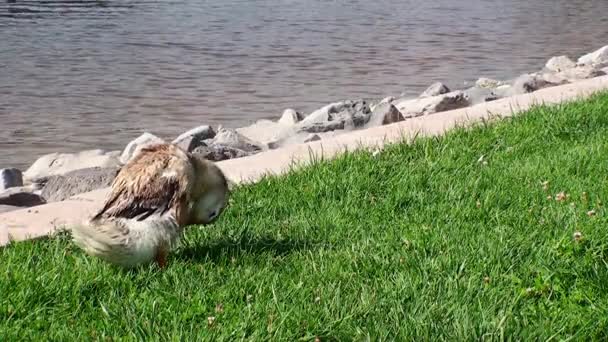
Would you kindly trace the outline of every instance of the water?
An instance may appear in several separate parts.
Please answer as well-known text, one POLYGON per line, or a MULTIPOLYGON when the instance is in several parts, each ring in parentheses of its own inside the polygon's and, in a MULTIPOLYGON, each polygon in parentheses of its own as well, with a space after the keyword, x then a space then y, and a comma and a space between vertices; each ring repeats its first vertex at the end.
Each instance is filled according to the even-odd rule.
POLYGON ((339 1, 303 0, 208 0, 122 1, 60 0, 54 1, 0 0, 0 45, 0 167, 14 166, 25 168, 41 155, 52 152, 71 152, 93 148, 118 150, 144 130, 169 139, 196 125, 207 124, 239 127, 263 118, 277 118, 288 107, 307 112, 339 99, 419 93, 432 82, 439 80, 456 87, 482 76, 502 79, 537 70, 553 55, 566 54, 573 58, 608 44, 608 0, 434 0, 361 0, 339 1))

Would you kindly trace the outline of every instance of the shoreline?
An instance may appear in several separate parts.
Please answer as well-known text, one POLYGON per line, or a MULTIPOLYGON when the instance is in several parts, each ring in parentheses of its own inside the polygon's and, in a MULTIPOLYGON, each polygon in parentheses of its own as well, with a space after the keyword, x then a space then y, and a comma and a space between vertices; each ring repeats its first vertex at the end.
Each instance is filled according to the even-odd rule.
MULTIPOLYGON (((438 136, 451 129, 481 122, 513 116, 535 105, 544 104, 558 104, 583 99, 599 91, 608 91, 608 76, 603 76, 568 84, 540 90, 533 93, 523 94, 462 109, 458 109, 350 133, 331 139, 303 144, 297 144, 247 157, 221 161, 217 163, 231 182, 243 184, 256 182, 266 175, 281 175, 291 170, 295 163, 302 165, 319 158, 331 159, 345 151, 363 149, 379 151, 384 145, 403 141, 408 142, 418 136, 438 136)), ((24 208, 0 214, 0 247, 14 242, 45 237, 63 230, 69 230, 71 225, 76 224, 87 218, 103 201, 110 188, 106 187, 74 196, 64 201, 50 203, 31 208, 24 208)))
MULTIPOLYGON (((432 85, 418 98, 386 98, 369 102, 361 99, 340 101, 329 104, 307 115, 288 108, 278 120, 261 120, 250 126, 234 129, 215 128, 208 126, 199 126, 176 137, 173 141, 189 151, 202 154, 228 168, 227 172, 235 183, 240 181, 238 174, 260 175, 268 167, 262 167, 265 163, 255 164, 256 156, 277 155, 283 163, 289 163, 284 158, 292 156, 292 152, 324 145, 331 145, 338 141, 354 143, 353 137, 365 138, 366 135, 390 131, 393 126, 411 126, 423 119, 436 125, 445 125, 454 119, 447 114, 459 112, 475 111, 482 107, 500 106, 501 100, 508 103, 521 97, 587 80, 593 80, 608 74, 608 45, 600 49, 580 57, 576 63, 564 56, 552 57, 541 71, 523 75, 508 81, 480 79, 474 87, 457 90, 452 90, 439 83, 432 85), (246 160, 252 160, 252 166, 247 165, 246 160)), ((0 225, 7 222, 3 218, 32 213, 42 207, 52 207, 92 193, 99 194, 87 200, 94 202, 100 200, 98 196, 109 186, 117 170, 147 143, 163 140, 149 133, 145 133, 129 143, 123 151, 90 150, 71 154, 50 154, 39 158, 25 171, 8 168, 0 170, 0 225)))

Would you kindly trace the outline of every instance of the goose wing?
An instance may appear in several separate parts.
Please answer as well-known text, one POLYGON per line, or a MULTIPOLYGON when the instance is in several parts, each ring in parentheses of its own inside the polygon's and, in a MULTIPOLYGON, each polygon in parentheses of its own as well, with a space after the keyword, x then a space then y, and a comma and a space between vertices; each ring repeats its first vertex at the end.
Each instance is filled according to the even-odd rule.
POLYGON ((94 216, 93 220, 104 218, 119 218, 143 220, 153 214, 162 215, 172 209, 176 219, 182 214, 188 201, 194 172, 188 154, 173 144, 155 144, 141 149, 139 153, 124 166, 117 175, 112 184, 110 193, 100 211, 94 216))

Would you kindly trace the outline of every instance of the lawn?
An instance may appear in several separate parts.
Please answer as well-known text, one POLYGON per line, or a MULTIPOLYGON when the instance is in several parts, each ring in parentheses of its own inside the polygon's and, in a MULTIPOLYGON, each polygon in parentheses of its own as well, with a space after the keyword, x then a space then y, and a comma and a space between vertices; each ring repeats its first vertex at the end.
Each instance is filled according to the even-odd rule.
POLYGON ((538 106, 517 117, 469 129, 457 129, 440 138, 420 138, 412 144, 394 144, 379 154, 361 151, 348 154, 237 189, 225 214, 212 226, 189 229, 181 247, 173 253, 164 272, 153 265, 126 272, 81 253, 65 234, 51 239, 16 243, 0 250, 0 339, 4 341, 37 339, 70 340, 98 339, 217 340, 225 341, 248 340, 314 341, 339 340, 603 340, 608 339, 608 238, 607 213, 604 204, 608 197, 608 92, 583 101, 551 107, 538 106))

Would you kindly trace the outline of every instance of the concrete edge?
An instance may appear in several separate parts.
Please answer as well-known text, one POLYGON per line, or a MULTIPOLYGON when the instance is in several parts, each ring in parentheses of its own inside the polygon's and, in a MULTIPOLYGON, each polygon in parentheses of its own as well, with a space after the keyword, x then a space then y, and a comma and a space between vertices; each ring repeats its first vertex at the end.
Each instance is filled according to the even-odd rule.
MULTIPOLYGON (((289 171, 293 167, 303 167, 316 158, 330 159, 345 151, 374 148, 381 149, 386 145, 402 141, 411 141, 419 136, 437 136, 456 127, 466 127, 472 124, 484 121, 492 121, 512 116, 537 105, 563 103, 586 98, 598 91, 608 89, 608 75, 557 86, 541 89, 533 93, 518 95, 459 109, 441 112, 387 125, 344 133, 330 139, 289 146, 241 158, 222 161, 217 164, 226 174, 230 181, 237 184, 253 183, 268 175, 279 175, 289 171)), ((20 241, 45 236, 61 228, 81 221, 93 212, 102 201, 109 188, 105 188, 76 195, 66 200, 0 214, 0 246, 6 245, 13 241, 20 241)))

